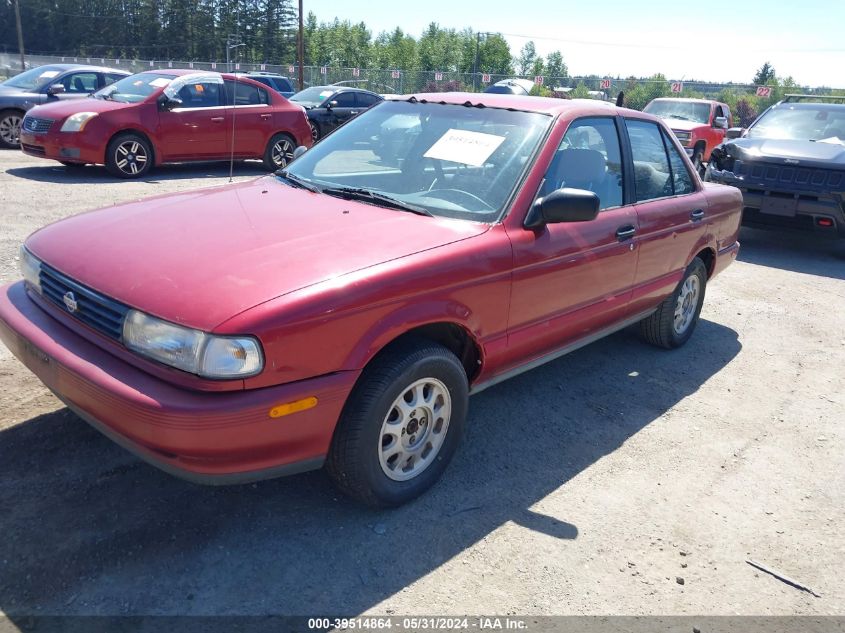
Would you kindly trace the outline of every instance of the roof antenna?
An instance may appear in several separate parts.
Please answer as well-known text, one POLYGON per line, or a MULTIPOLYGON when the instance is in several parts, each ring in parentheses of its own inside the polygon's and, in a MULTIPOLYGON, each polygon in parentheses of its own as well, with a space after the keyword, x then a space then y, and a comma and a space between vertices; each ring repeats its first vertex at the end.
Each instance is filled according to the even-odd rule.
MULTIPOLYGON (((236 108, 237 100, 236 96, 238 75, 235 72, 234 77, 232 101, 232 129, 230 151, 230 162, 229 183, 233 182, 233 169, 234 157, 235 135, 235 126, 236 108)), ((230 34, 227 38, 227 71, 231 72, 229 57, 229 51, 246 44, 242 42, 238 43, 239 35, 231 36, 230 34)), ((224 82, 224 97, 225 95, 225 80, 224 82)))

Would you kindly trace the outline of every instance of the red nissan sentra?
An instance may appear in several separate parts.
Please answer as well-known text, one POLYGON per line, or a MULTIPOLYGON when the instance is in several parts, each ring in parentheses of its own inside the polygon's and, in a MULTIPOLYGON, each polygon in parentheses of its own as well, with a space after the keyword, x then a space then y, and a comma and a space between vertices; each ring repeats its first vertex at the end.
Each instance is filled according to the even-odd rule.
POLYGON ((658 118, 601 102, 447 92, 381 103, 332 133, 281 171, 249 182, 143 200, 65 219, 30 235, 20 253, 24 280, 0 289, 0 339, 79 416, 152 464, 191 480, 212 483, 241 482, 325 466, 342 490, 373 506, 399 505, 422 493, 439 478, 460 443, 470 395, 636 322, 647 341, 669 349, 685 344, 695 329, 707 284, 737 256, 742 197, 736 188, 702 183, 671 131, 658 118), (397 166, 379 160, 378 149, 388 130, 397 166))
POLYGON ((283 167, 291 160, 297 145, 312 145, 310 127, 302 107, 291 103, 275 91, 242 76, 186 70, 157 70, 132 75, 96 92, 89 99, 59 102, 34 108, 27 113, 21 125, 21 148, 26 154, 57 160, 66 165, 104 164, 115 177, 133 178, 145 175, 152 167, 163 163, 231 159, 261 159, 270 171, 283 167))

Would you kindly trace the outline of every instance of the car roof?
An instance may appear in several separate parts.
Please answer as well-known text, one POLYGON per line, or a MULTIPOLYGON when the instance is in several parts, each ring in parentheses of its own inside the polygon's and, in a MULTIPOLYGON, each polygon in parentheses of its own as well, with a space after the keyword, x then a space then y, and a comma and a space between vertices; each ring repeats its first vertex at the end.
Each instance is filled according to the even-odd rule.
POLYGON ((391 100, 400 101, 415 99, 419 101, 460 105, 482 106, 553 115, 582 116, 589 115, 609 116, 619 115, 628 116, 657 121, 661 119, 647 113, 616 106, 609 102, 590 99, 560 99, 541 97, 488 93, 446 92, 448 93, 418 93, 391 100))
POLYGON ((653 101, 668 101, 685 102, 708 103, 708 104, 717 103, 721 104, 722 102, 712 99, 695 98, 685 97, 659 97, 652 100, 653 101))
POLYGON ((835 103, 821 102, 803 101, 799 102, 795 101, 782 101, 773 105, 772 108, 777 108, 804 109, 840 111, 840 110, 845 109, 845 103, 835 103))
POLYGON ((45 64, 32 68, 40 68, 49 67, 61 70, 61 71, 82 70, 100 71, 117 72, 126 74, 127 76, 132 74, 131 72, 121 69, 97 65, 73 63, 52 63, 50 64, 45 64))
POLYGON ((375 95, 381 97, 377 93, 367 90, 359 88, 347 86, 329 85, 324 85, 322 86, 319 85, 315 86, 311 86, 307 87, 317 89, 339 91, 343 90, 345 91, 360 92, 375 95))

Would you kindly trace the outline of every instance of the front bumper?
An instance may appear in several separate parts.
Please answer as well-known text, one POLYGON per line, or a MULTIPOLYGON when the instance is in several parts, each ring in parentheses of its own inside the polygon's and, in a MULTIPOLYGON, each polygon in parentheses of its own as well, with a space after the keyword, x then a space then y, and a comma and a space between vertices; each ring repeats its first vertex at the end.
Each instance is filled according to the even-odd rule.
POLYGON ((21 149, 27 155, 67 162, 103 164, 105 155, 104 139, 90 139, 86 133, 47 132, 38 134, 22 130, 20 135, 21 149))
POLYGON ((765 183, 760 183, 737 177, 732 171, 718 169, 708 167, 707 178, 713 182, 734 186, 743 193, 743 210, 742 225, 759 228, 777 228, 817 233, 833 237, 845 238, 845 216, 842 195, 810 190, 802 191, 773 188, 765 183))
POLYGON ((28 297, 22 281, 0 288, 0 339, 38 378, 75 412, 107 436, 145 460, 167 472, 198 483, 213 484, 240 483, 319 468, 325 459, 338 417, 359 372, 343 372, 269 388, 232 392, 199 392, 179 388, 132 367, 71 331, 46 313, 28 297), (280 418, 271 418, 269 412, 273 407, 313 396, 318 399, 316 407, 280 418))

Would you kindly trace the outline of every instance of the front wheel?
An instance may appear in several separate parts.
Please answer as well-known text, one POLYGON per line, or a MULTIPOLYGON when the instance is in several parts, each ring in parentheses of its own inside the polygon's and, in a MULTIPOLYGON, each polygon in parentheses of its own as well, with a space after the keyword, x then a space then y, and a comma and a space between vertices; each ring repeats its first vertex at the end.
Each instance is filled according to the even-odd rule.
POLYGON ((419 341, 412 344, 400 345, 386 352, 366 368, 346 403, 333 439, 326 465, 329 475, 344 493, 372 507, 395 507, 414 499, 433 485, 440 477, 454 454, 463 433, 468 403, 468 382, 464 368, 452 352, 437 343, 419 341))
POLYGON ((284 168, 292 161, 295 148, 295 143, 289 135, 282 133, 278 133, 272 137, 268 143, 263 159, 265 167, 270 171, 274 171, 284 168))
POLYGON ((309 119, 309 124, 311 131, 312 141, 317 142, 321 136, 321 132, 319 126, 314 122, 309 119))
POLYGON ((0 113, 0 147, 11 149, 16 149, 20 147, 20 133, 22 118, 22 114, 14 110, 8 110, 0 113))
POLYGON ((705 294, 707 270, 702 260, 696 256, 687 268, 683 278, 673 293, 663 301, 655 312, 640 322, 641 334, 646 341, 655 345, 669 349, 680 347, 689 340, 698 321, 705 294))
POLYGON ((109 143, 106 152, 106 168, 112 174, 121 178, 137 178, 146 174, 152 168, 153 155, 150 143, 143 137, 137 134, 125 133, 117 136, 109 143))

